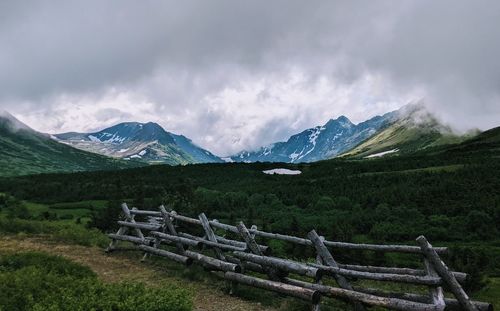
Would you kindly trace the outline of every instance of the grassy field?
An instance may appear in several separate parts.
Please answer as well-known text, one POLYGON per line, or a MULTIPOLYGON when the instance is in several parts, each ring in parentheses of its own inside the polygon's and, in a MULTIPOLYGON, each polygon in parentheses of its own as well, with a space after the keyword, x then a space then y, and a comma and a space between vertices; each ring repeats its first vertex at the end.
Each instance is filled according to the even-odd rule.
MULTIPOLYGON (((47 245, 52 250, 55 246, 59 248, 58 253, 64 256, 72 256, 70 247, 62 246, 73 244, 79 245, 95 252, 96 246, 101 250, 109 243, 105 235, 95 230, 86 228, 84 222, 76 223, 77 217, 86 217, 91 214, 93 210, 106 208, 107 202, 102 200, 89 200, 78 202, 65 202, 45 204, 23 201, 32 215, 36 218, 46 212, 53 213, 59 217, 67 215, 72 215, 74 219, 39 220, 34 219, 28 220, 16 219, 7 220, 17 228, 10 229, 11 239, 20 245, 24 243, 27 249, 34 249, 32 239, 43 239, 38 249, 47 245)), ((215 284, 216 292, 204 294, 219 296, 228 290, 227 285, 219 278, 196 266, 188 269, 178 264, 159 258, 152 257, 148 261, 150 266, 166 272, 165 279, 175 278, 182 288, 184 283, 187 288, 191 288, 192 281, 199 284, 215 284)), ((269 292, 241 285, 235 293, 236 296, 251 304, 257 302, 262 305, 262 309, 293 310, 308 310, 308 304, 295 299, 285 298, 269 292)), ((496 307, 500 307, 500 278, 496 276, 490 276, 481 289, 473 292, 471 296, 473 299, 490 302, 496 307)), ((392 291, 405 291, 427 293, 424 287, 407 286, 402 287, 384 283, 369 281, 358 282, 354 284, 370 287, 377 287, 392 291)), ((324 310, 345 309, 350 308, 346 303, 331 299, 324 299, 324 310)), ((410 256, 402 255, 387 256, 388 261, 403 263, 407 260, 411 263, 410 256)), ((125 253, 118 256, 134 261, 133 264, 139 265, 140 253, 125 253)), ((488 246, 500 254, 500 247, 493 242, 488 246)), ((0 244, 0 252, 10 248, 5 245, 0 244)), ((467 247, 481 246, 485 244, 469 243, 467 247)), ((102 268, 95 267, 95 269, 109 269, 107 261, 102 268)), ((6 221, 4 213, 0 213, 0 221, 6 221)), ((9 229, 5 225, 0 230, 9 229)), ((356 239, 362 241, 362 236, 356 239)), ((196 299, 211 299, 200 297, 196 299)), ((450 242, 449 247, 455 246, 450 242)), ((154 282, 161 282, 156 278, 154 282)), ((336 282, 330 281, 333 286, 336 282)), ((244 301, 239 304, 246 305, 244 301)), ((120 244, 126 246, 126 242, 120 244)))
POLYGON ((92 212, 97 211, 106 207, 107 201, 105 200, 85 200, 87 201, 73 202, 65 202, 50 204, 37 203, 26 201, 23 202, 29 211, 35 218, 40 217, 45 213, 53 214, 59 219, 74 220, 79 219, 83 224, 87 223, 90 219, 92 212))

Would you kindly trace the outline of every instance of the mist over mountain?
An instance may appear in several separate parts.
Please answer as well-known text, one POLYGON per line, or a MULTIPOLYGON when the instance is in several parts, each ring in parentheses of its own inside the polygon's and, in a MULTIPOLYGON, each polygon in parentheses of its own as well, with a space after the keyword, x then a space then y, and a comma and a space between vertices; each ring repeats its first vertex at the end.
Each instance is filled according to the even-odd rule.
POLYGON ((478 134, 480 130, 472 130, 465 133, 459 133, 454 131, 451 127, 444 124, 435 116, 429 112, 422 103, 411 105, 407 105, 396 112, 393 121, 386 124, 376 133, 358 145, 342 154, 343 157, 368 158, 415 153, 433 147, 450 144, 456 144, 461 142, 478 134))
POLYGON ((53 139, 47 134, 37 132, 10 114, 4 111, 0 113, 0 176, 6 176, 58 172, 67 172, 101 170, 118 169, 143 165, 135 161, 128 162, 110 158, 96 154, 83 151, 58 142, 53 139))
POLYGON ((432 114, 428 111, 423 103, 417 102, 380 116, 376 116, 358 124, 354 124, 346 116, 341 116, 336 119, 330 119, 326 124, 305 130, 292 136, 286 141, 277 143, 262 147, 255 151, 243 151, 230 157, 230 160, 237 162, 284 162, 288 163, 311 162, 333 158, 339 156, 351 156, 362 157, 392 155, 418 151, 433 146, 450 143, 458 143, 478 132, 471 132, 466 135, 454 133, 450 127, 443 124, 432 114))

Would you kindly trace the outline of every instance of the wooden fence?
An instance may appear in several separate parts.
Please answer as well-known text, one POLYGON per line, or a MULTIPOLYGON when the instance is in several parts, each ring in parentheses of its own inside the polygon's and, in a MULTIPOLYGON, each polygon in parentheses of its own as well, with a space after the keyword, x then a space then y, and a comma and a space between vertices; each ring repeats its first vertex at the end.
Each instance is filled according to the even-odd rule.
POLYGON ((417 246, 360 244, 329 241, 318 235, 315 230, 309 232, 307 238, 298 237, 261 231, 254 226, 248 229, 242 221, 236 226, 225 224, 215 220, 208 220, 205 214, 201 213, 197 219, 180 215, 161 206, 158 211, 131 209, 125 203, 121 205, 125 220, 118 221, 120 228, 116 234, 108 234, 112 240, 106 251, 116 250, 116 241, 127 241, 136 245, 138 250, 144 252, 144 260, 150 255, 161 256, 185 265, 198 264, 210 270, 224 272, 224 278, 231 283, 231 290, 239 283, 276 292, 312 302, 312 310, 320 310, 320 300, 322 296, 343 300, 351 303, 357 311, 373 306, 396 310, 433 311, 449 310, 486 311, 493 310, 492 304, 483 302, 471 301, 461 286, 467 279, 466 273, 450 271, 439 255, 446 254, 448 250, 442 247, 433 247, 423 235, 416 239, 417 246), (337 262, 332 255, 333 249, 365 250, 414 254, 422 258, 422 269, 345 264, 337 262), (256 243, 255 237, 263 239, 275 239, 313 248, 317 256, 315 262, 302 262, 270 256, 270 247, 256 243), (379 289, 354 286, 352 280, 359 279, 403 283, 428 287, 428 294, 383 291, 379 289), (201 230, 203 237, 188 232, 179 232, 180 227, 201 230), (326 278, 333 278, 338 286, 327 285, 326 278), (216 229, 227 233, 234 238, 215 234, 216 229), (454 298, 447 298, 444 294, 445 289, 449 291, 454 298))

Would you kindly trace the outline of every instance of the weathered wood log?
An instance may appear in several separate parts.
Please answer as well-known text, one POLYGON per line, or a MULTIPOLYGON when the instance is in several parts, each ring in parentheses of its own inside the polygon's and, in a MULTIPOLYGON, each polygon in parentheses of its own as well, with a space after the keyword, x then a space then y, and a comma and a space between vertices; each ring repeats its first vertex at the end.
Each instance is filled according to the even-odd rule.
POLYGON ((112 238, 110 239, 125 241, 131 242, 135 244, 143 244, 148 245, 150 244, 152 240, 149 238, 142 239, 138 237, 125 235, 113 234, 108 234, 108 237, 112 238))
MULTIPOLYGON (((325 240, 324 243, 327 246, 337 248, 359 250, 366 250, 390 252, 413 253, 420 254, 421 250, 418 246, 396 245, 357 244, 355 243, 338 242, 325 240)), ((276 239, 302 245, 311 246, 312 244, 310 240, 287 235, 266 232, 258 230, 249 230, 251 233, 261 237, 272 239, 276 239)), ((209 224, 215 227, 223 229, 230 232, 237 233, 239 232, 236 226, 224 224, 217 221, 210 221, 209 224)), ((201 225, 200 221, 196 219, 179 215, 172 215, 173 218, 186 222, 201 225)), ((446 247, 436 247, 435 249, 438 254, 446 254, 448 250, 446 247)))
MULTIPOLYGON (((161 215, 162 213, 163 225, 163 232, 168 231, 171 235, 176 236, 177 236, 177 232, 171 220, 170 216, 167 211, 163 205, 160 205, 159 208, 161 215)), ((180 254, 184 254, 185 249, 183 245, 187 245, 180 242, 181 241, 176 241, 176 246, 177 250, 180 254)))
MULTIPOLYGON (((366 244, 362 244, 331 241, 325 240, 324 244, 329 247, 345 249, 360 250, 366 250, 388 252, 413 253, 422 254, 421 250, 418 246, 398 245, 388 245, 366 244)), ((277 239, 301 245, 312 246, 311 240, 287 235, 265 232, 263 231, 250 229, 249 232, 258 236, 270 239, 277 239)), ((215 221, 209 221, 210 225, 230 232, 237 233, 239 232, 236 226, 229 225, 215 221)), ((177 220, 193 224, 201 225, 201 223, 198 219, 170 213, 171 217, 177 220)), ((135 211, 136 214, 155 216, 161 216, 161 213, 149 211, 135 211)), ((437 247, 433 249, 439 254, 446 254, 449 250, 445 247, 437 247)))
POLYGON ((246 249, 246 247, 243 248, 225 244, 214 242, 206 240, 200 239, 199 242, 203 244, 212 248, 217 249, 229 251, 245 251, 246 249))
MULTIPOLYGON (((388 252, 411 253, 419 254, 422 252, 418 246, 396 245, 385 245, 367 244, 363 244, 340 242, 324 240, 324 244, 329 247, 338 248, 356 250, 368 250, 375 251, 388 252)), ((446 247, 438 247, 440 248, 435 248, 436 252, 440 254, 447 254, 448 250, 446 247)))
MULTIPOLYGON (((325 265, 319 265, 322 266, 330 266, 335 268, 339 268, 337 264, 330 252, 324 244, 324 240, 317 234, 315 230, 313 230, 308 233, 308 237, 311 242, 315 248, 318 256, 319 256, 325 265)), ((333 274, 335 279, 341 288, 348 290, 352 290, 352 287, 345 277, 340 274, 333 274)), ((361 303, 355 301, 352 301, 356 311, 361 311, 366 310, 361 303)))
POLYGON ((135 210, 130 212, 132 214, 144 216, 149 216, 160 217, 162 216, 161 212, 156 211, 142 210, 135 210))
POLYGON ((438 286, 442 284, 442 279, 439 277, 422 276, 408 275, 397 274, 383 273, 374 273, 343 269, 337 267, 325 266, 312 263, 307 264, 333 276, 337 274, 350 277, 373 280, 380 281, 388 281, 422 285, 433 286, 438 286))
POLYGON ((162 225, 163 221, 163 219, 159 219, 158 221, 157 217, 148 217, 147 220, 148 223, 156 225, 162 225))
POLYGON ((226 272, 224 276, 226 279, 240 283, 246 285, 260 288, 264 289, 269 290, 283 294, 315 303, 319 302, 321 295, 318 291, 288 284, 274 281, 267 280, 236 273, 226 272))
MULTIPOLYGON (((129 222, 135 223, 134 219, 135 215, 131 215, 131 212, 128 207, 126 203, 121 203, 121 208, 125 216, 125 219, 129 222)), ((129 229, 129 227, 123 226, 121 226, 117 232, 117 235, 123 235, 127 233, 129 229)), ((109 245, 105 251, 109 252, 113 250, 117 240, 113 238, 109 245)), ((133 228, 139 238, 144 239, 144 235, 143 235, 141 230, 137 228, 133 228)), ((132 209, 135 210, 137 209, 132 209)))
POLYGON ((171 260, 184 264, 188 266, 192 264, 193 260, 191 258, 174 253, 165 250, 159 249, 153 247, 142 245, 140 245, 139 248, 144 251, 155 255, 165 257, 171 260))
MULTIPOLYGON (((416 246, 398 245, 387 245, 365 244, 360 244, 341 242, 329 241, 325 240, 324 243, 327 246, 337 248, 357 250, 366 250, 377 251, 390 252, 413 253, 420 254, 421 252, 420 248, 416 246)), ((257 230, 248 230, 257 236, 263 237, 271 239, 276 239, 302 245, 311 246, 312 244, 310 240, 281 234, 271 233, 266 232, 257 230)), ((441 254, 447 253, 447 248, 436 248, 436 251, 441 254)))
MULTIPOLYGON (((402 299, 407 300, 411 300, 417 302, 432 304, 430 296, 426 295, 422 295, 410 293, 393 292, 389 292, 378 289, 357 287, 354 287, 354 290, 359 292, 385 297, 402 299)), ((450 298, 444 298, 445 304, 445 310, 452 311, 459 311, 463 310, 458 300, 450 298)), ((493 311, 493 306, 489 303, 482 302, 476 301, 471 301, 476 307, 479 311, 493 311)))
POLYGON ((245 251, 247 247, 244 247, 244 248, 226 244, 224 244, 216 242, 209 241, 201 237, 196 236, 185 233, 179 232, 179 236, 190 239, 194 240, 202 244, 212 248, 217 248, 221 250, 232 251, 245 251))
POLYGON ((382 307, 394 310, 409 311, 439 311, 440 309, 435 305, 395 298, 382 297, 350 290, 318 284, 310 283, 289 278, 285 278, 285 281, 289 284, 310 289, 316 290, 322 294, 329 297, 351 301, 357 301, 369 305, 382 307))
POLYGON ((191 246, 200 249, 202 248, 202 244, 198 241, 193 240, 188 238, 185 238, 180 236, 176 236, 155 231, 151 231, 150 234, 163 240, 170 241, 175 243, 179 243, 182 245, 191 246))
POLYGON ((240 222, 237 227, 238 232, 244 241, 251 252, 260 256, 264 255, 258 244, 256 242, 254 238, 253 238, 243 222, 240 222))
POLYGON ((185 256, 193 259, 201 264, 207 268, 214 270, 229 271, 239 273, 241 272, 241 266, 211 257, 205 255, 190 251, 185 251, 185 256))
MULTIPOLYGON (((114 251, 117 240, 118 239, 112 238, 109 245, 108 246, 105 250, 105 252, 109 252, 114 251)), ((126 234, 129 228, 127 227, 121 226, 118 230, 116 234, 114 235, 118 236, 121 236, 126 234)))
MULTIPOLYGON (((321 304, 318 302, 317 304, 313 304, 312 308, 310 309, 313 311, 321 311, 321 304)), ((319 254, 316 254, 316 263, 321 265, 324 264, 323 260, 319 254)), ((321 285, 323 284, 322 279, 322 277, 319 277, 314 280, 314 282, 317 284, 321 285)))
MULTIPOLYGON (((205 232, 206 239, 203 243, 206 245, 211 247, 214 251, 218 259, 226 261, 226 257, 223 253, 223 249, 227 250, 231 248, 236 249, 242 249, 237 247, 229 245, 218 243, 216 236, 210 224, 208 219, 204 213, 201 213, 198 217, 200 221, 205 232)), ((229 282, 230 284, 230 294, 234 293, 237 287, 237 283, 233 282, 229 282)))
POLYGON ((120 226, 124 226, 132 228, 149 230, 153 231, 157 230, 162 226, 152 225, 148 223, 144 223, 123 221, 118 221, 118 223, 120 226))
POLYGON ((251 271, 264 274, 266 273, 261 265, 252 262, 244 261, 234 257, 226 255, 226 261, 236 264, 240 265, 242 268, 242 272, 240 273, 245 273, 245 271, 251 271))
MULTIPOLYGON (((443 288, 440 286, 438 287, 430 287, 429 290, 429 294, 431 298, 433 304, 437 306, 443 311, 445 307, 444 294, 443 288)), ((431 264, 430 264, 428 260, 424 256, 424 268, 427 273, 428 276, 433 277, 438 277, 438 275, 431 264)))
MULTIPOLYGON (((252 253, 262 256, 263 254, 262 250, 259 247, 255 240, 250 234, 248 230, 243 222, 240 222, 237 227, 238 232, 252 253)), ((278 270, 272 267, 263 266, 263 268, 267 275, 273 280, 278 280, 281 278, 280 274, 278 270)))
POLYGON ((477 308, 471 303, 470 299, 458 282, 454 275, 450 272, 448 268, 440 258, 436 251, 424 236, 419 236, 416 240, 420 247, 425 257, 429 262, 437 273, 442 278, 444 282, 460 303, 463 308, 468 311, 477 311, 477 308))
MULTIPOLYGON (((126 221, 130 222, 131 223, 136 224, 135 217, 135 215, 130 214, 130 210, 129 210, 127 215, 126 216, 126 221)), ((141 228, 134 227, 133 229, 139 237, 143 239, 145 238, 141 230, 141 228)), ((148 253, 144 253, 142 258, 141 261, 145 260, 148 255, 148 253)), ((126 203, 122 203, 122 208, 125 207, 127 207, 126 203)), ((138 210, 135 206, 131 210, 133 211, 138 210)))
MULTIPOLYGON (((368 272, 382 273, 405 274, 410 275, 423 276, 427 274, 424 270, 408 268, 390 267, 370 266, 358 265, 342 264, 338 263, 338 267, 343 269, 359 271, 368 272)), ((458 281, 463 284, 467 281, 468 275, 465 273, 452 271, 458 281)))
POLYGON ((169 213, 171 217, 177 220, 188 223, 192 224, 201 225, 201 221, 198 219, 193 218, 181 215, 178 214, 174 212, 175 213, 169 213))
POLYGON ((214 233, 209 223, 208 219, 204 213, 199 214, 199 219, 205 232, 208 241, 212 242, 212 248, 214 251, 218 259, 223 260, 225 260, 225 257, 220 247, 215 246, 213 246, 218 244, 214 233))
MULTIPOLYGON (((129 220, 133 217, 132 216, 131 212, 126 203, 122 203, 121 206, 121 208, 124 214, 126 219, 129 220)), ((137 211, 139 209, 132 208, 133 212, 137 211)))
MULTIPOLYGON (((247 246, 245 242, 241 241, 233 240, 229 239, 216 235, 216 238, 219 243, 227 244, 230 245, 242 248, 246 248, 247 246)), ((269 246, 259 244, 258 246, 263 254, 267 255, 269 254, 271 250, 269 246)))
POLYGON ((316 268, 307 265, 302 263, 292 261, 274 257, 269 257, 235 251, 237 252, 233 252, 234 256, 241 259, 259 264, 262 266, 269 266, 275 269, 283 270, 289 272, 307 276, 314 278, 319 277, 322 273, 322 271, 316 268))

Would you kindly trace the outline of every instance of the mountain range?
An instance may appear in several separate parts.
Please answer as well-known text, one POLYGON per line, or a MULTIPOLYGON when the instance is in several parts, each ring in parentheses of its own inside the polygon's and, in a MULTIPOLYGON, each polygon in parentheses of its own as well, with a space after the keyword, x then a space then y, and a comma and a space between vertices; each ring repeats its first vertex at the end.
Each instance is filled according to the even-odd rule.
POLYGON ((145 123, 131 122, 121 123, 97 132, 85 133, 72 132, 50 135, 37 132, 7 113, 0 113, 0 164, 2 168, 0 176, 54 172, 63 172, 125 168, 154 164, 182 165, 195 163, 248 162, 277 162, 294 163, 320 161, 336 157, 355 158, 366 158, 394 156, 424 151, 437 146, 456 144, 473 137, 479 133, 478 131, 460 135, 454 134, 450 128, 442 124, 421 104, 407 106, 380 116, 373 117, 356 125, 344 116, 329 120, 323 125, 310 128, 292 136, 285 141, 273 143, 253 151, 244 151, 223 159, 196 145, 189 138, 166 131, 159 124, 151 122, 145 123))
POLYGON ((262 147, 255 151, 244 151, 230 157, 233 162, 280 162, 293 163, 318 161, 340 156, 344 157, 365 158, 402 154, 422 150, 429 147, 460 142, 472 135, 457 135, 448 127, 442 124, 420 104, 412 104, 380 116, 376 116, 358 124, 352 123, 347 117, 343 116, 329 120, 326 124, 305 130, 290 137, 286 142, 278 142, 262 147))
POLYGON ((146 123, 130 122, 121 123, 98 132, 88 133, 80 133, 72 132, 53 135, 55 139, 61 142, 86 151, 97 153, 110 157, 119 158, 126 160, 134 159, 152 164, 167 164, 172 165, 183 164, 214 162, 223 162, 220 158, 194 144, 191 140, 182 135, 178 135, 165 131, 161 126, 156 123, 150 122, 146 123))
POLYGON ((243 162, 286 162, 290 163, 305 162, 310 162, 332 158, 344 152, 353 148, 363 141, 376 133, 381 127, 390 122, 395 118, 395 111, 381 116, 377 116, 358 124, 353 124, 346 116, 341 116, 336 119, 329 120, 326 124, 305 130, 292 136, 285 142, 279 142, 260 148, 256 151, 250 152, 244 151, 231 157, 232 161, 243 162))

